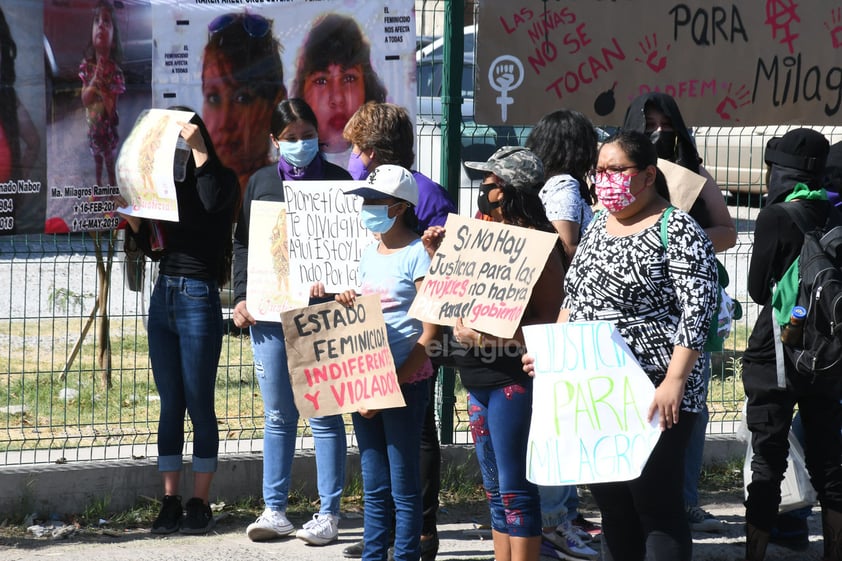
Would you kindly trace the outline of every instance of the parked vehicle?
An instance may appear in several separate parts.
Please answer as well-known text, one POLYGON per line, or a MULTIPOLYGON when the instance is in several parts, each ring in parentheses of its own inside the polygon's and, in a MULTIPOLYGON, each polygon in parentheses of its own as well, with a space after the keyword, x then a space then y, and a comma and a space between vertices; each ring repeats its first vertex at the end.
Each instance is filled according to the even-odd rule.
MULTIPOLYGON (((767 142, 772 138, 783 136, 787 131, 803 125, 774 125, 770 126, 736 127, 694 127, 693 132, 697 147, 704 166, 715 178, 721 189, 735 196, 746 195, 762 195, 766 193, 766 165, 764 159, 764 153, 767 142)), ((831 144, 842 141, 842 127, 834 126, 818 126, 813 128, 826 136, 831 144)))

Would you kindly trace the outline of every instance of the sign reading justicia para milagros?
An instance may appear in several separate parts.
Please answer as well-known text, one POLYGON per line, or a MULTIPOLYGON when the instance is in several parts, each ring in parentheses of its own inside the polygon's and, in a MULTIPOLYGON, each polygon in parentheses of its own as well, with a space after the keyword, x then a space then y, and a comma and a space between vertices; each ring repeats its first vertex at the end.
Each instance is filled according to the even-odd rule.
POLYGON ((630 480, 639 476, 660 436, 657 414, 650 423, 646 418, 654 396, 655 388, 612 323, 608 322, 575 322, 569 323, 523 326, 523 332, 529 355, 533 357, 535 369, 532 418, 527 450, 527 478, 539 485, 571 485, 630 480))

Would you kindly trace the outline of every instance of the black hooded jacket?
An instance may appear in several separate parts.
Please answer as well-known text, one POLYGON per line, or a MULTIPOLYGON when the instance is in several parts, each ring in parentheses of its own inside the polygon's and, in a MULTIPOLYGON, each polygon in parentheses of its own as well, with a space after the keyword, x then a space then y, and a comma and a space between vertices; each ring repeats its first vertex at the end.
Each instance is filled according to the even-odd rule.
MULTIPOLYGON (((676 147, 673 157, 667 159, 695 173, 699 173, 701 160, 693 140, 675 101, 671 96, 658 92, 651 92, 641 95, 634 99, 627 110, 622 129, 627 130, 634 130, 642 133, 646 133, 646 126, 645 109, 649 106, 658 110, 670 119, 676 135, 676 147)), ((688 213, 704 228, 712 227, 713 223, 704 201, 699 196, 688 213)))

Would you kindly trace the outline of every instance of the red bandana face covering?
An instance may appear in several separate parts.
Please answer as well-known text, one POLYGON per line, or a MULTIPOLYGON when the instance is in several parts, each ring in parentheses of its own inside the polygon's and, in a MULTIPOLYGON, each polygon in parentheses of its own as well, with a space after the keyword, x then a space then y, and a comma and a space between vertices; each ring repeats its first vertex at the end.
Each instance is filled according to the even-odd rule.
POLYGON ((629 175, 619 172, 612 172, 605 171, 596 174, 594 184, 597 197, 600 203, 611 213, 618 212, 627 207, 635 201, 635 194, 632 193, 631 186, 632 179, 637 173, 629 175))

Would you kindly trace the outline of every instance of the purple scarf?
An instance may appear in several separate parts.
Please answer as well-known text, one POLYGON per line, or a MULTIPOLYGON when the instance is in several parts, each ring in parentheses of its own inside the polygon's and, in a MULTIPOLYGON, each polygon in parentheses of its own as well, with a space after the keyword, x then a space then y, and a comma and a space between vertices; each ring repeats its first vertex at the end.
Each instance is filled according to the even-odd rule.
POLYGON ((282 157, 278 159, 278 172, 281 179, 298 180, 320 180, 324 178, 324 163, 320 152, 310 164, 303 168, 296 167, 289 163, 282 157))

